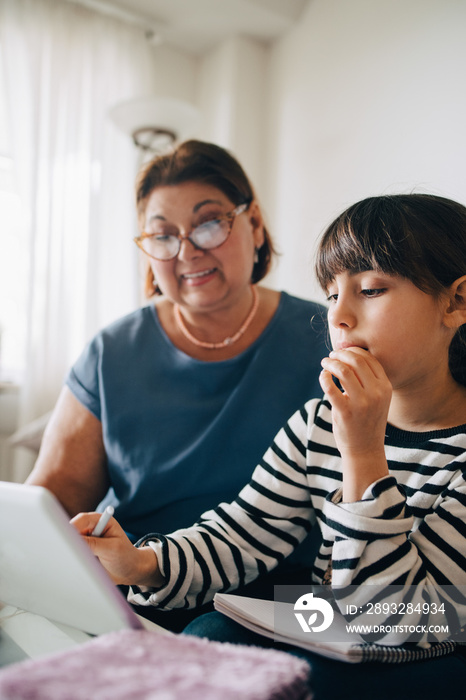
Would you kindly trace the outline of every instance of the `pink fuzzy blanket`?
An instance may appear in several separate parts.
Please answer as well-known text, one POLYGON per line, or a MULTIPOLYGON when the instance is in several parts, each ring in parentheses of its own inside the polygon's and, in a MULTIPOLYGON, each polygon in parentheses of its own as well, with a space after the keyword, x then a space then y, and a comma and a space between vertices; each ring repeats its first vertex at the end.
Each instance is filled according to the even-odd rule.
POLYGON ((213 642, 189 636, 160 636, 148 631, 125 630, 104 635, 68 651, 38 659, 21 662, 0 672, 0 700, 107 700, 310 700, 308 680, 309 667, 304 661, 280 651, 213 642))

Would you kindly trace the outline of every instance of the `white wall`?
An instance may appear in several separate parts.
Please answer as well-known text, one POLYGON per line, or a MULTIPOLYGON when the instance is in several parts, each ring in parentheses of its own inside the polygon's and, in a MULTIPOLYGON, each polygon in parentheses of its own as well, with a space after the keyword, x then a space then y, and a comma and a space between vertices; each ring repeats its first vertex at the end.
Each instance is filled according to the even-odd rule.
POLYGON ((232 151, 239 160, 250 178, 260 199, 264 194, 266 181, 263 159, 263 155, 267 146, 265 138, 266 106, 266 80, 268 71, 269 51, 262 43, 246 37, 234 37, 221 44, 202 57, 199 68, 197 102, 203 116, 203 123, 200 138, 212 141, 232 151))
POLYGON ((341 210, 354 201, 373 194, 418 190, 435 192, 466 202, 466 92, 463 87, 466 64, 466 2, 461 0, 311 0, 299 24, 273 47, 269 64, 268 123, 266 169, 269 174, 267 189, 267 204, 271 212, 274 232, 284 253, 275 279, 277 285, 302 296, 320 298, 320 292, 313 280, 311 261, 315 242, 325 225, 341 210))
POLYGON ((154 59, 152 80, 153 94, 159 96, 186 100, 189 102, 194 102, 196 98, 197 81, 199 60, 195 57, 162 44, 163 45, 152 47, 154 59))

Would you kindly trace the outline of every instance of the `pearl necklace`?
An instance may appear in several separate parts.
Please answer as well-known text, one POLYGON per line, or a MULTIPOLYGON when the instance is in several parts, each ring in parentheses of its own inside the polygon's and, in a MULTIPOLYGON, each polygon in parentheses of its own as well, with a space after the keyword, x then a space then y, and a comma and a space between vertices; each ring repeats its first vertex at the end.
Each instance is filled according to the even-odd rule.
POLYGON ((213 343, 202 341, 194 337, 187 328, 185 324, 178 304, 174 304, 174 316, 179 329, 188 340, 198 347, 209 349, 218 349, 230 346, 238 340, 243 335, 250 325, 256 313, 258 307, 259 301, 257 292, 254 286, 251 286, 253 297, 253 303, 250 311, 244 322, 237 332, 232 336, 228 336, 222 342, 213 343))

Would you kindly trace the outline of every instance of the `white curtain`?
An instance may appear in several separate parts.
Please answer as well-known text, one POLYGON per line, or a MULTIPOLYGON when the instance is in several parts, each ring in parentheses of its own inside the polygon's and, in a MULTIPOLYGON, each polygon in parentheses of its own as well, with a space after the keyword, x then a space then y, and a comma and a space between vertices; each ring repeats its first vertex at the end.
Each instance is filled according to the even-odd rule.
MULTIPOLYGON (((0 47, 4 67, 12 151, 22 204, 21 223, 26 232, 27 246, 23 269, 17 271, 28 286, 28 331, 26 368, 20 407, 20 424, 24 424, 49 410, 55 402, 67 370, 91 335, 107 323, 138 306, 139 288, 136 247, 131 240, 135 232, 134 185, 138 155, 128 136, 119 133, 108 118, 108 109, 119 101, 151 93, 152 60, 151 51, 142 31, 64 0, 0 0, 0 47)), ((12 477, 21 482, 31 465, 22 456, 12 477)))

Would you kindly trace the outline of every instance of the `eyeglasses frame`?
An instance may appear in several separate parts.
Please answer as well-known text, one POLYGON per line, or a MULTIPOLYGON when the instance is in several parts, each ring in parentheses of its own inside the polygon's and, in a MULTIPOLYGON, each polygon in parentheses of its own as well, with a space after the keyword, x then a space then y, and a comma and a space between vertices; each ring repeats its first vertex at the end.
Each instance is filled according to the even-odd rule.
POLYGON ((145 239, 158 235, 157 233, 149 234, 143 231, 140 236, 134 237, 133 240, 143 253, 153 259, 163 262, 167 262, 176 258, 179 254, 183 240, 189 240, 195 249, 204 251, 217 249, 223 245, 228 239, 231 233, 236 217, 245 212, 249 207, 252 200, 248 200, 237 206, 234 209, 221 216, 216 217, 213 221, 227 220, 229 223, 229 227, 227 235, 223 242, 211 248, 203 248, 197 244, 191 238, 191 233, 203 224, 193 227, 188 234, 183 236, 178 232, 177 238, 179 242, 177 253, 169 258, 158 258, 150 254, 143 248, 142 244, 145 239))

